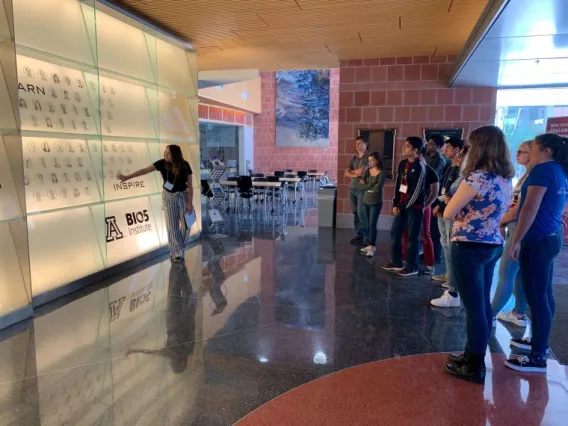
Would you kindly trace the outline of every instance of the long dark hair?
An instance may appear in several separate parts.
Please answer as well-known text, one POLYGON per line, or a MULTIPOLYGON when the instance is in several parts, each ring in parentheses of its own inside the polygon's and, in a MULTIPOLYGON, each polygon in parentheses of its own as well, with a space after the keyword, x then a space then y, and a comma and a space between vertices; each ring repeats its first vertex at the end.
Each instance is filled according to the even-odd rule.
POLYGON ((481 170, 501 176, 507 179, 514 177, 515 173, 509 149, 507 145, 505 136, 501 129, 496 126, 483 126, 472 131, 468 137, 470 146, 465 159, 465 166, 463 170, 463 175, 466 176, 476 170, 481 170))
POLYGON ((369 153, 369 157, 373 157, 375 160, 377 164, 377 169, 382 171, 383 169, 383 165, 381 157, 379 153, 378 152, 374 152, 370 154, 369 153))
POLYGON ((543 148, 549 148, 551 152, 551 156, 552 160, 560 164, 562 167, 566 175, 568 176, 568 138, 559 136, 558 134, 547 133, 537 136, 534 141, 543 148))
POLYGON ((183 155, 181 149, 178 145, 168 145, 166 149, 169 149, 172 161, 171 162, 166 160, 166 164, 165 165, 167 170, 172 173, 176 176, 183 175, 186 171, 184 164, 184 160, 183 155))

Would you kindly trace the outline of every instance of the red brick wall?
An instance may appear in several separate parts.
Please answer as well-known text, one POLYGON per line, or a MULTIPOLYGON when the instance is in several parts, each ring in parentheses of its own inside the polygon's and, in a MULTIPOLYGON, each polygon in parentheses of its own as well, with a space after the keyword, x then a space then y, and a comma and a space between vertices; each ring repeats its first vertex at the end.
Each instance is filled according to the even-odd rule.
MULTIPOLYGON (((423 136, 423 128, 428 127, 449 127, 464 128, 465 137, 472 130, 480 126, 493 123, 496 106, 496 89, 483 87, 479 88, 448 88, 447 79, 453 68, 454 56, 434 56, 404 57, 340 61, 340 86, 338 176, 340 176, 338 190, 338 214, 351 214, 348 196, 349 181, 343 175, 355 150, 354 139, 359 128, 397 128, 395 165, 401 160, 400 152, 405 138, 409 136, 423 136)), ((384 193, 385 202, 383 206, 382 215, 390 215, 394 184, 387 181, 384 193)))
POLYGON ((261 72, 261 114, 254 116, 254 172, 268 173, 285 168, 290 168, 296 170, 316 169, 322 172, 328 170, 331 178, 336 179, 338 144, 339 83, 339 69, 331 69, 330 78, 330 139, 328 148, 282 148, 276 147, 276 138, 275 115, 276 105, 275 72, 261 72))

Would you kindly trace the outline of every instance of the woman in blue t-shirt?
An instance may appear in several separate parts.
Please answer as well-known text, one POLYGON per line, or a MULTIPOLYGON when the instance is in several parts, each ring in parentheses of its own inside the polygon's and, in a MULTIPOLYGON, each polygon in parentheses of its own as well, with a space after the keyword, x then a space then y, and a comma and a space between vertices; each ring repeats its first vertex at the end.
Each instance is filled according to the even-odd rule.
POLYGON ((561 217, 567 197, 568 155, 568 139, 554 134, 544 134, 537 137, 530 150, 532 170, 522 186, 520 212, 515 236, 512 243, 510 255, 513 260, 518 260, 526 297, 530 308, 532 320, 532 338, 518 339, 511 340, 511 345, 531 352, 528 356, 506 360, 506 366, 519 371, 546 372, 546 356, 555 306, 552 284, 554 258, 559 254, 563 241, 563 234, 561 217))

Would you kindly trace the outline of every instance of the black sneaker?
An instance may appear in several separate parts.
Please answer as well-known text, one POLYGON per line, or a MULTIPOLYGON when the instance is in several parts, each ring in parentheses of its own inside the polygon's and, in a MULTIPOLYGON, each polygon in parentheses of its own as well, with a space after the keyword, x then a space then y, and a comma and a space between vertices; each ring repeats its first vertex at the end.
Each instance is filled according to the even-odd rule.
POLYGON ((395 263, 390 262, 382 265, 382 269, 388 271, 395 271, 397 272, 403 270, 403 266, 394 264, 395 263))
POLYGON ((356 244, 363 243, 364 241, 363 237, 357 236, 352 239, 351 240, 351 244, 356 244))
POLYGON ((523 356, 518 358, 509 359, 505 362, 505 366, 509 368, 517 371, 526 372, 536 372, 545 373, 547 370, 547 364, 546 360, 540 362, 536 362, 528 356, 523 356))
POLYGON ((407 267, 405 267, 396 274, 401 277, 406 277, 417 276, 418 274, 418 270, 407 267))
POLYGON ((531 342, 531 338, 523 338, 519 339, 511 339, 510 342, 510 346, 518 348, 526 351, 530 351, 532 348, 531 342))
POLYGON ((473 363, 470 359, 461 363, 453 363, 445 365, 445 371, 455 377, 475 383, 480 384, 485 384, 486 369, 485 364, 482 362, 473 363))

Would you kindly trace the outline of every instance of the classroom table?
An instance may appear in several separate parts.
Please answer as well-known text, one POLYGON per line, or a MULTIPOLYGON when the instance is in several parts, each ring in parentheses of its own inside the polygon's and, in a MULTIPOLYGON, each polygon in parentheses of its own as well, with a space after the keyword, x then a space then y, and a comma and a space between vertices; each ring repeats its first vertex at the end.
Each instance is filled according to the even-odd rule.
MULTIPOLYGON (((297 190, 298 182, 299 184, 302 180, 302 179, 298 177, 283 177, 279 178, 280 182, 285 182, 294 183, 294 198, 293 203, 296 203, 297 199, 297 190)), ((302 201, 305 195, 305 189, 303 185, 302 189, 301 199, 302 201)), ((257 178, 252 177, 253 181, 259 178, 257 178)))
MULTIPOLYGON (((254 188, 272 188, 272 207, 271 213, 275 212, 274 211, 274 201, 276 198, 275 196, 276 192, 276 188, 281 187, 283 183, 279 182, 269 182, 263 181, 259 182, 254 180, 252 182, 254 188)), ((219 181, 220 186, 233 187, 238 187, 238 182, 234 181, 219 181)), ((236 211, 237 200, 237 196, 235 192, 235 209, 236 211)), ((286 191, 283 191, 283 196, 286 197, 286 191)))

